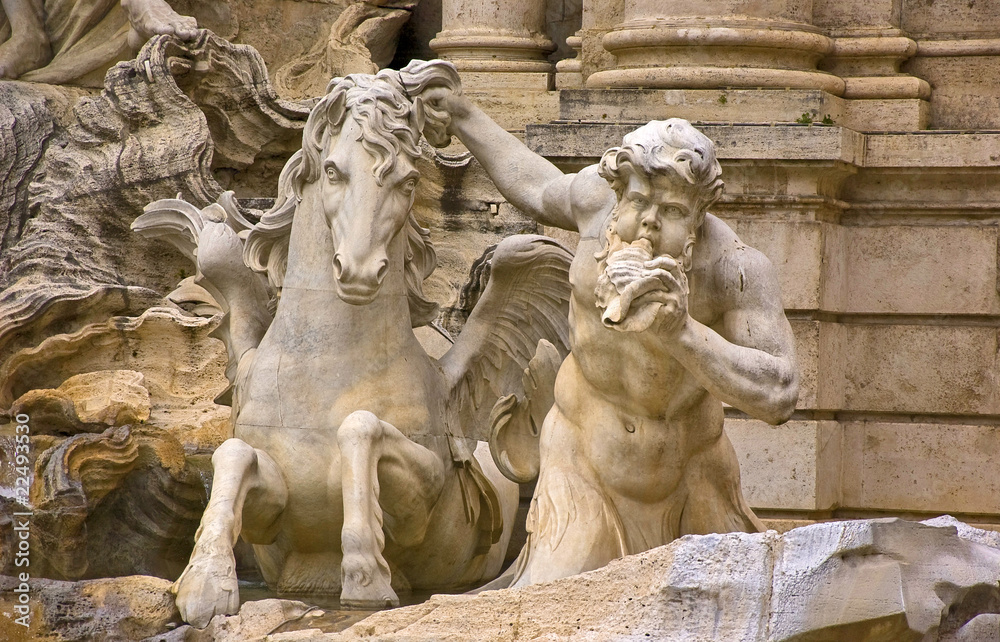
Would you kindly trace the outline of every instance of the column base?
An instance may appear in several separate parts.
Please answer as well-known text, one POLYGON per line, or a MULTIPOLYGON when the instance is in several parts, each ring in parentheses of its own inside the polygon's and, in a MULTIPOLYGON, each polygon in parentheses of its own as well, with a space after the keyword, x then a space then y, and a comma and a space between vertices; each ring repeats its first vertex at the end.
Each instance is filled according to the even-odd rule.
POLYGON ((762 20, 722 20, 718 22, 698 22, 663 25, 658 22, 639 21, 623 24, 603 38, 603 47, 618 59, 615 68, 596 72, 587 78, 587 87, 632 87, 709 89, 724 88, 769 88, 816 89, 840 96, 846 86, 841 78, 815 69, 817 61, 833 47, 831 39, 802 25, 762 20))

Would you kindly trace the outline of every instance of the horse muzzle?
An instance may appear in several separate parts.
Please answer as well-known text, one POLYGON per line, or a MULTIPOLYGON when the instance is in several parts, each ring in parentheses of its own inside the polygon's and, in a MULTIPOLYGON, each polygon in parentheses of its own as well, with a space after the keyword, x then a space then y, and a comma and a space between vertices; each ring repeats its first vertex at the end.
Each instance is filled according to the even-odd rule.
POLYGON ((336 281, 338 294, 342 300, 353 305, 368 305, 375 299, 388 272, 388 260, 384 258, 369 261, 357 268, 357 264, 347 260, 338 253, 333 260, 333 271, 336 281))

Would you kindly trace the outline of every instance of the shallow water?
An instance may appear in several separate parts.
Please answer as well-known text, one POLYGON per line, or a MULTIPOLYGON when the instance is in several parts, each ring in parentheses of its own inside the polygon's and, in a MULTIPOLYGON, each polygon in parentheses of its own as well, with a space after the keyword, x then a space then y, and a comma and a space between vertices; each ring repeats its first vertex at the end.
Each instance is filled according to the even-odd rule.
MULTIPOLYGON (((323 632, 330 633, 342 631, 377 611, 341 608, 339 597, 330 595, 307 595, 279 594, 260 583, 240 582, 239 588, 240 592, 241 604, 252 601, 274 598, 300 601, 316 608, 308 611, 302 616, 284 623, 269 633, 287 632, 305 629, 318 629, 323 632)), ((426 591, 399 594, 400 606, 408 606, 424 602, 434 593, 426 591)))

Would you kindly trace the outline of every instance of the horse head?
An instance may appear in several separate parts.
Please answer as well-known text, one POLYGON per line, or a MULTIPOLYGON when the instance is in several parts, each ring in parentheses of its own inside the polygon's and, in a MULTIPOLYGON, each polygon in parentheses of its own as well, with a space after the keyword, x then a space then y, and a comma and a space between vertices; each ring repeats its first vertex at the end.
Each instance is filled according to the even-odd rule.
POLYGON ((313 109, 305 125, 302 149, 287 163, 279 183, 279 198, 248 238, 245 256, 249 266, 267 271, 273 285, 280 288, 287 259, 287 235, 296 208, 321 207, 334 247, 330 266, 339 298, 350 304, 365 305, 373 301, 393 268, 392 241, 407 229, 402 259, 414 325, 425 323, 436 314, 436 306, 422 297, 419 286, 437 264, 427 233, 414 219, 411 211, 419 178, 416 162, 421 155, 420 138, 423 133, 432 144, 443 145, 450 141, 443 123, 426 110, 420 94, 429 87, 444 86, 460 92, 458 75, 451 63, 414 61, 400 71, 384 70, 375 75, 357 74, 331 80, 327 93, 313 109))

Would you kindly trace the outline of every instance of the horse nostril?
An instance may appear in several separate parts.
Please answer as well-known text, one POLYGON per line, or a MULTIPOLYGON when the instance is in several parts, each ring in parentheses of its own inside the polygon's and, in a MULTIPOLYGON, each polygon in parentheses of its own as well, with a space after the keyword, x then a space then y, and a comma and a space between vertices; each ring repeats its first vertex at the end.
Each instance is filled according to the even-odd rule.
POLYGON ((377 271, 376 276, 376 282, 380 284, 384 279, 387 274, 388 270, 388 259, 383 259, 377 271))
POLYGON ((335 255, 333 259, 333 263, 332 265, 334 277, 339 280, 341 279, 342 275, 342 266, 341 261, 339 255, 335 255))

